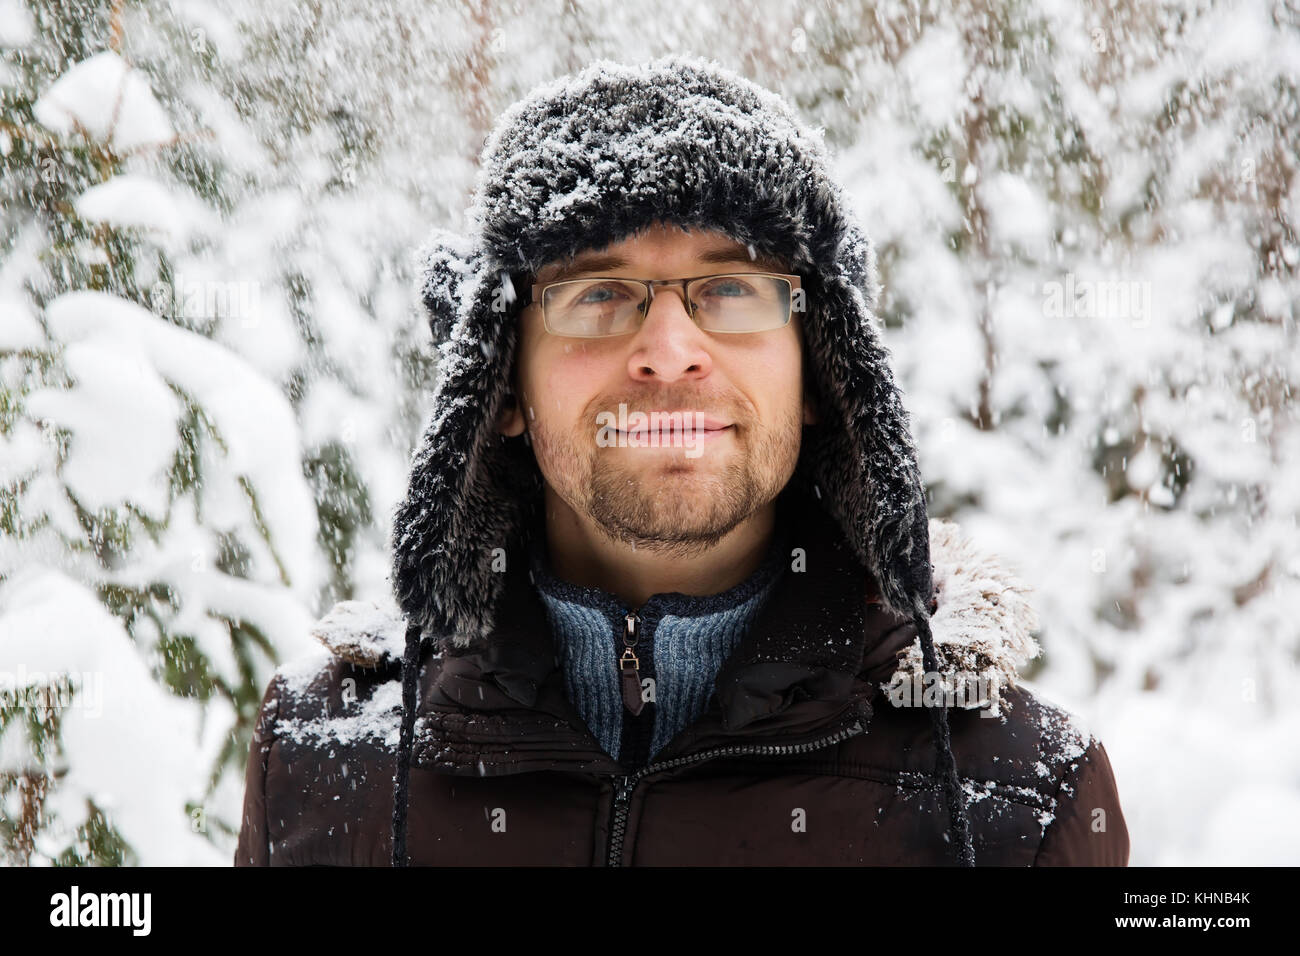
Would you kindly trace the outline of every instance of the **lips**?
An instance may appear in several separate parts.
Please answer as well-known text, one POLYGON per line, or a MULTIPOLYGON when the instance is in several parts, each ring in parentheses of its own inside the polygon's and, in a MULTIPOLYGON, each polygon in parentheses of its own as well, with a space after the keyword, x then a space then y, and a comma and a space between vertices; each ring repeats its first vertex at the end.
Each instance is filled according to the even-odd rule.
POLYGON ((700 434, 719 433, 733 427, 732 424, 720 418, 691 410, 683 410, 675 412, 659 411, 646 413, 649 421, 628 429, 625 434, 631 435, 652 434, 671 435, 679 432, 700 434), (656 422, 659 427, 651 427, 656 422))
POLYGON ((723 428, 705 429, 684 428, 679 430, 671 428, 653 429, 638 429, 619 433, 629 438, 635 438, 646 441, 653 441, 657 438, 664 444, 680 439, 708 440, 727 434, 731 429, 731 425, 723 428))

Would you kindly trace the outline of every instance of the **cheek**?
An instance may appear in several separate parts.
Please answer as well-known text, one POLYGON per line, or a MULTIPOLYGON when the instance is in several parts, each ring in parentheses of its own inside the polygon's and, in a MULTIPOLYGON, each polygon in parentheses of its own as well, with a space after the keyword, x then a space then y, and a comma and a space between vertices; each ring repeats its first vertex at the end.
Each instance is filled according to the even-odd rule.
POLYGON ((802 366, 798 340, 792 334, 788 341, 774 343, 745 357, 735 368, 736 381, 757 406, 764 422, 770 425, 781 422, 789 416, 791 408, 801 410, 802 400, 802 366))
POLYGON ((586 409, 598 393, 595 384, 604 381, 603 365, 582 343, 546 342, 530 355, 522 368, 524 390, 532 410, 525 408, 525 414, 530 424, 539 425, 552 432, 560 431, 567 432, 580 425, 586 409))

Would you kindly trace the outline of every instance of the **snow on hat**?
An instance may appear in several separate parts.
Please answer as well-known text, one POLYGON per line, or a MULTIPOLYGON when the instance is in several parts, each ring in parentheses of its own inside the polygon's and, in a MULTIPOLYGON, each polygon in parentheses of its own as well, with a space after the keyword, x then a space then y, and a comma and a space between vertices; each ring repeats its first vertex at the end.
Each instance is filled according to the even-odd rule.
MULTIPOLYGON (((493 548, 508 548, 524 534, 541 499, 542 479, 526 440, 502 436, 495 426, 510 392, 517 333, 514 281, 586 249, 602 249, 659 222, 720 231, 760 253, 782 258, 802 277, 808 305, 802 324, 810 371, 819 396, 820 427, 807 428, 793 482, 817 497, 839 524, 860 561, 877 577, 885 604, 917 622, 926 670, 938 671, 928 620, 932 584, 925 500, 908 418, 875 324, 877 278, 873 246, 854 218, 842 189, 830 174, 821 132, 804 126, 782 98, 708 59, 674 53, 636 66, 598 59, 578 73, 536 87, 504 112, 485 143, 465 236, 435 227, 421 249, 421 295, 440 354, 431 415, 412 461, 407 493, 394 514, 392 584, 408 626, 403 668, 404 710, 394 815, 394 862, 405 863, 405 815, 419 650, 425 640, 446 640, 462 647, 490 632, 505 576, 493 571, 493 548)), ((968 822, 952 756, 945 708, 930 708, 960 861, 973 864, 968 822)))

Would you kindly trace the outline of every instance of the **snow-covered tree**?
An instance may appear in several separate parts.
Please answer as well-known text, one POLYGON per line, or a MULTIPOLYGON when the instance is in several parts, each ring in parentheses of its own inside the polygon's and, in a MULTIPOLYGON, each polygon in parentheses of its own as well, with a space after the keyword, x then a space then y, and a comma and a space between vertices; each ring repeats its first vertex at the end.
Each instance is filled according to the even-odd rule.
MULTIPOLYGON (((229 768, 243 766, 236 728, 249 719, 269 669, 283 651, 302 647, 325 580, 313 491, 302 464, 300 429, 293 406, 274 380, 211 335, 210 318, 256 323, 257 287, 219 285, 202 274, 182 279, 177 265, 209 250, 217 215, 201 198, 169 174, 163 153, 181 141, 144 71, 89 30, 48 58, 20 56, 6 88, 6 166, 28 182, 6 205, 0 341, 0 446, 4 448, 0 514, 0 696, 5 855, 19 862, 217 861, 225 856, 220 841, 239 821, 207 812, 213 797, 230 804, 229 768), (55 66, 63 70, 36 92, 55 66)), ((67 39, 77 31, 44 4, 27 11, 41 32, 67 39)), ((110 41, 124 27, 114 8, 110 41)))

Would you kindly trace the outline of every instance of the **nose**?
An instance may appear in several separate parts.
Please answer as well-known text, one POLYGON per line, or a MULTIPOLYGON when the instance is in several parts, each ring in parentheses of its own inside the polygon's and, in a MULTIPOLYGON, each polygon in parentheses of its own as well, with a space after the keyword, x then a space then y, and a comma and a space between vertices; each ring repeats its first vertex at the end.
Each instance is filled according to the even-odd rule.
POLYGON ((671 382, 679 379, 704 378, 711 372, 712 361, 708 346, 711 340, 690 316, 684 289, 680 284, 676 286, 654 286, 646 316, 632 341, 632 350, 628 358, 628 374, 636 380, 671 382))

